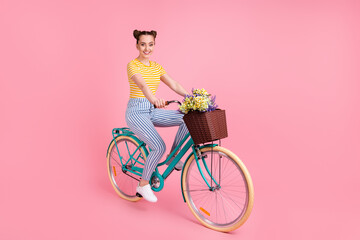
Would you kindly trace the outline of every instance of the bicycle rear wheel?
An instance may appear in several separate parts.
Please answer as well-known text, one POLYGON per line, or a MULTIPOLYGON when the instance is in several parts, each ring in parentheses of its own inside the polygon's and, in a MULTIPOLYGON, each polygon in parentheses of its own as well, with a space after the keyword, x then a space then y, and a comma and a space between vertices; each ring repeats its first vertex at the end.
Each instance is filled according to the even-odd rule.
POLYGON ((232 231, 240 227, 248 218, 251 212, 253 206, 254 196, 253 186, 251 178, 245 166, 237 156, 229 150, 222 147, 217 146, 212 148, 208 147, 201 149, 202 159, 199 160, 199 164, 206 179, 211 186, 210 189, 202 177, 198 168, 194 154, 191 156, 184 166, 182 177, 182 182, 184 197, 193 215, 205 226, 217 231, 226 232, 232 231), (212 175, 212 179, 203 164, 203 159, 212 175))
POLYGON ((128 171, 126 171, 126 167, 130 168, 133 165, 140 167, 144 166, 135 162, 134 159, 136 159, 143 164, 144 164, 146 157, 143 148, 140 147, 136 152, 136 150, 139 145, 134 139, 128 136, 118 136, 111 144, 109 148, 107 158, 107 162, 108 174, 113 187, 118 195, 122 198, 131 201, 137 201, 142 199, 136 196, 136 187, 138 183, 139 176, 128 171), (130 159, 130 156, 132 156, 132 160, 130 160, 125 168, 121 167, 130 159), (119 159, 118 149, 120 153, 120 157, 119 159))

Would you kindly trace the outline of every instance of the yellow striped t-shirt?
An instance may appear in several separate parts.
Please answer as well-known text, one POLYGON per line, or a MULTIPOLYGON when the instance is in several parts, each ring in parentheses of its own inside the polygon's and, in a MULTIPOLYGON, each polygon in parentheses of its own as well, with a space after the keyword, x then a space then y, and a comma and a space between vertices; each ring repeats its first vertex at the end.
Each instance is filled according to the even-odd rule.
POLYGON ((160 82, 160 76, 161 76, 167 73, 166 72, 162 66, 154 61, 150 61, 150 66, 145 65, 136 58, 134 59, 128 63, 127 68, 128 79, 130 86, 130 98, 145 98, 145 96, 141 90, 131 78, 134 74, 138 73, 142 74, 141 75, 152 92, 155 96, 155 94, 160 82))

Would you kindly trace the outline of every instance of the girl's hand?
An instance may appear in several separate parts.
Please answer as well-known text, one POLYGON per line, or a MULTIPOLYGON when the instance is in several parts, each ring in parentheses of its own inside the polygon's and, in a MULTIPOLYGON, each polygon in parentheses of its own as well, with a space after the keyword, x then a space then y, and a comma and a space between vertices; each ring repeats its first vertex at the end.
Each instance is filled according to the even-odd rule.
POLYGON ((165 100, 160 98, 156 98, 156 96, 153 101, 153 103, 157 108, 161 108, 165 107, 165 100))

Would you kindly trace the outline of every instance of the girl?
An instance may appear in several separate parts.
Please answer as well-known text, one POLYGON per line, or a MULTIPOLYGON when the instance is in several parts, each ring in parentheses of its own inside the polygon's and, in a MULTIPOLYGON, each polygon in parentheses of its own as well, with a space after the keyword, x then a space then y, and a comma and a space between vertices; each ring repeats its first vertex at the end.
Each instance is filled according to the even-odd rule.
MULTIPOLYGON (((155 202, 158 200, 151 189, 149 182, 151 176, 161 158, 164 154, 166 149, 165 143, 155 128, 155 127, 162 127, 179 126, 171 151, 178 145, 180 140, 189 132, 183 120, 183 114, 175 110, 165 110, 165 100, 156 96, 156 91, 161 80, 172 90, 183 97, 189 93, 177 82, 170 77, 161 65, 156 62, 149 59, 154 49, 157 31, 142 31, 134 30, 133 34, 137 41, 135 46, 139 52, 139 56, 128 63, 127 68, 128 78, 130 86, 130 96, 125 115, 127 125, 134 133, 152 149, 145 162, 144 168, 141 179, 136 190, 146 201, 155 202)), ((178 171, 182 169, 183 163, 179 161, 174 168, 178 171)), ((169 165, 174 157, 167 163, 169 165)))

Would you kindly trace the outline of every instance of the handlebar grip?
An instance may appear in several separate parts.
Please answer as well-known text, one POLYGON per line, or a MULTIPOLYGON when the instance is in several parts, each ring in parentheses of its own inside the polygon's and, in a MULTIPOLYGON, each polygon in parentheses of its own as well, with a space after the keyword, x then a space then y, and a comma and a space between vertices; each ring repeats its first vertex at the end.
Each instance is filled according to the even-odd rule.
MULTIPOLYGON (((165 101, 165 106, 169 105, 171 103, 179 103, 177 104, 181 105, 181 102, 177 100, 172 100, 168 101, 165 101)), ((154 108, 158 108, 155 106, 154 104, 154 108)))

